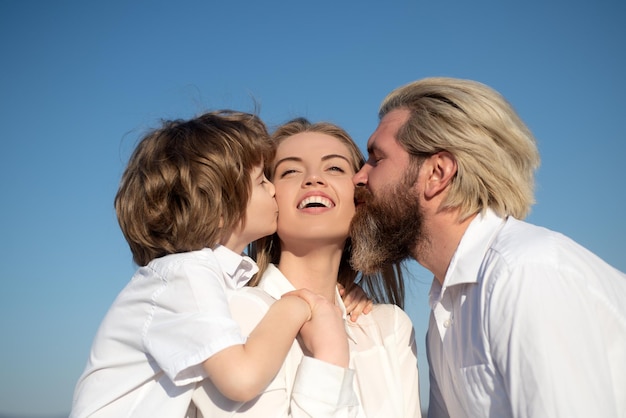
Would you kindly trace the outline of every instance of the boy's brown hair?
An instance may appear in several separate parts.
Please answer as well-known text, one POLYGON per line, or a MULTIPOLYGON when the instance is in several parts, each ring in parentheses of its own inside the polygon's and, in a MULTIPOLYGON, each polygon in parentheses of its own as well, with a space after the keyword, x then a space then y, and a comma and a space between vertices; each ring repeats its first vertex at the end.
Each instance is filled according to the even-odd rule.
POLYGON ((235 227, 244 222, 251 191, 250 175, 251 169, 273 159, 273 150, 265 124, 256 115, 229 110, 221 110, 206 113, 189 120, 163 121, 161 128, 151 131, 142 139, 133 153, 121 180, 114 204, 121 229, 131 249, 135 263, 141 266, 148 264, 152 259, 169 254, 214 247, 229 235, 235 227))

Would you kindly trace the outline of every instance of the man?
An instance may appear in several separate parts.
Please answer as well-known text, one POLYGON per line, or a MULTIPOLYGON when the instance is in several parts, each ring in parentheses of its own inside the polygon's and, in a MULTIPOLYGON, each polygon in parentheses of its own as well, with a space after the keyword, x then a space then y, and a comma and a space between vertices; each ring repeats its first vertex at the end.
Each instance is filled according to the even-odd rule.
POLYGON ((626 276, 565 236, 521 221, 528 213, 533 202, 534 174, 540 161, 534 137, 507 102, 494 90, 477 82, 446 78, 429 78, 400 87, 385 98, 379 111, 380 123, 368 142, 369 160, 353 179, 358 189, 365 189, 351 227, 354 267, 367 273, 380 269, 386 264, 412 257, 434 274, 430 297, 431 313, 427 339, 430 380, 429 417, 626 417, 626 276))

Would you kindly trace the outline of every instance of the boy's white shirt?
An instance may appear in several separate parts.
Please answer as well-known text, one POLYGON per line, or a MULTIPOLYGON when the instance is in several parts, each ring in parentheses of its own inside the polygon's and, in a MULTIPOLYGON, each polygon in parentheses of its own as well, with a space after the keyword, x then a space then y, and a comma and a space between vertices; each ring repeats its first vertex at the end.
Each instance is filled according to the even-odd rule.
POLYGON ((237 254, 225 247, 220 246, 210 249, 170 255, 153 260, 147 266, 139 268, 131 280, 115 300, 101 324, 93 343, 87 365, 76 386, 71 417, 97 416, 110 417, 131 416, 136 417, 183 416, 188 407, 195 384, 207 377, 202 363, 212 355, 227 347, 246 342, 237 323, 232 319, 226 293, 243 287, 258 270, 256 263, 248 257, 237 254))

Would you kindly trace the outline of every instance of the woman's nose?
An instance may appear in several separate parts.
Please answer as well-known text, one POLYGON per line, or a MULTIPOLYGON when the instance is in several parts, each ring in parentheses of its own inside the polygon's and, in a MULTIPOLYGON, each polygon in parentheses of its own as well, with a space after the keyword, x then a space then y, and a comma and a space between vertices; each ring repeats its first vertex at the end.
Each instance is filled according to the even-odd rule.
POLYGON ((326 184, 323 178, 317 174, 309 174, 305 179, 304 186, 322 185, 326 184))

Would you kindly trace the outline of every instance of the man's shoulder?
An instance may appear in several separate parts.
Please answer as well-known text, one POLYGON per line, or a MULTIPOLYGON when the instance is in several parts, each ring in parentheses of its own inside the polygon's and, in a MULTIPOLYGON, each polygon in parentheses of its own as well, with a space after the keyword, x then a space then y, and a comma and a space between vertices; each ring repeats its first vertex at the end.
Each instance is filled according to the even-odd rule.
POLYGON ((550 263, 554 261, 562 245, 566 242, 572 241, 565 236, 550 229, 532 224, 509 217, 506 224, 491 245, 491 249, 499 253, 510 264, 524 263, 528 261, 540 262, 544 260, 550 263))

